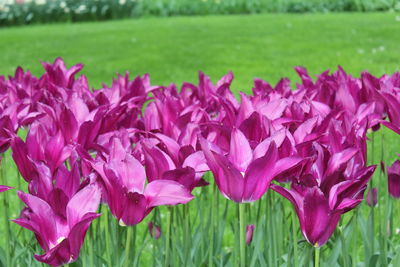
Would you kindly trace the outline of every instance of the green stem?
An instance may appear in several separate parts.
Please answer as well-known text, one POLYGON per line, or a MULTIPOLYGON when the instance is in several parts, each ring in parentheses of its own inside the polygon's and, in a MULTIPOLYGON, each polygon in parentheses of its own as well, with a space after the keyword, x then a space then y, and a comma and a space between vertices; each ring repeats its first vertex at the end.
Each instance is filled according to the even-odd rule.
POLYGON ((245 245, 246 247, 245 236, 246 232, 245 217, 245 206, 242 202, 240 205, 239 203, 239 213, 240 227, 239 232, 240 230, 240 258, 241 262, 240 266, 243 267, 245 267, 246 260, 245 245))
POLYGON ((344 260, 343 259, 344 265, 344 267, 350 267, 348 259, 348 252, 346 246, 344 235, 344 230, 342 231, 340 231, 340 239, 342 246, 342 256, 344 260))
MULTIPOLYGON (((370 206, 371 218, 371 229, 370 234, 371 250, 370 255, 373 255, 374 253, 375 248, 374 239, 375 238, 374 235, 375 225, 374 220, 375 222, 375 216, 374 205, 372 205, 370 206)), ((374 164, 375 145, 375 141, 374 143, 375 138, 375 134, 373 131, 371 139, 372 143, 372 152, 370 164, 374 164)), ((373 202, 372 190, 373 188, 373 179, 371 179, 369 183, 369 188, 371 195, 371 201, 373 202)))
POLYGON ((314 248, 315 252, 315 256, 314 267, 319 267, 320 255, 320 248, 319 246, 315 246, 314 248))
POLYGON ((127 226, 127 234, 125 248, 125 252, 124 267, 128 267, 130 262, 129 259, 130 251, 130 247, 132 238, 133 226, 127 226))
POLYGON ((172 211, 170 207, 167 214, 167 222, 166 239, 165 262, 164 266, 166 267, 170 266, 170 243, 171 225, 171 219, 172 211))
POLYGON ((109 220, 109 213, 108 208, 105 208, 104 214, 105 220, 105 230, 106 248, 106 257, 107 265, 110 266, 114 266, 112 265, 111 248, 110 249, 111 242, 110 237, 109 220))
MULTIPOLYGON (((371 205, 371 228, 372 228, 370 233, 371 245, 371 255, 375 254, 374 253, 375 247, 375 234, 374 236, 375 230, 375 212, 374 205, 371 205)), ((372 179, 371 180, 371 188, 370 186, 371 194, 371 200, 373 203, 372 188, 373 188, 372 179)))
POLYGON ((298 256, 297 235, 297 231, 295 223, 296 218, 296 214, 294 209, 293 208, 292 215, 292 227, 293 245, 293 256, 294 254, 293 262, 293 267, 296 267, 297 265, 298 256))
MULTIPOLYGON (((381 243, 380 245, 381 249, 382 257, 379 257, 383 260, 381 262, 382 266, 386 266, 388 265, 387 258, 387 226, 386 219, 383 219, 383 223, 381 223, 381 226, 379 230, 381 239, 380 237, 381 243)), ((379 173, 379 181, 378 196, 378 203, 380 202, 380 198, 379 195, 386 191, 384 191, 384 187, 385 183, 381 183, 386 179, 384 179, 382 170, 380 170, 379 173)), ((381 162, 384 162, 384 150, 383 146, 384 142, 384 131, 381 130, 381 154, 380 152, 381 158, 381 162)), ((380 205, 386 207, 383 209, 378 209, 379 214, 379 218, 386 218, 386 213, 387 205, 384 205, 381 201, 380 205), (383 215, 382 217, 382 213, 383 211, 383 215)), ((384 194, 387 195, 389 194, 384 194)))
POLYGON ((88 249, 89 249, 88 253, 90 254, 89 257, 90 266, 95 266, 94 261, 94 252, 93 245, 94 241, 93 234, 93 228, 91 229, 89 229, 88 240, 89 238, 88 243, 88 249))
MULTIPOLYGON (((3 198, 4 214, 3 214, 5 229, 5 233, 4 238, 6 243, 5 247, 6 261, 6 266, 11 266, 11 251, 10 249, 12 244, 11 243, 11 235, 9 222, 8 217, 9 217, 8 206, 8 202, 6 196, 6 194, 3 194, 3 198)), ((4 169, 3 167, 7 165, 3 164, 5 160, 5 155, 2 156, 4 156, 0 163, 0 175, 1 175, 0 179, 6 186, 7 184, 6 178, 4 174, 4 169)))
POLYGON ((353 236, 354 236, 352 244, 352 266, 355 267, 357 264, 358 259, 357 250, 357 238, 354 238, 358 236, 358 226, 357 224, 359 211, 358 207, 355 211, 354 217, 352 218, 353 230, 353 236))
POLYGON ((184 247, 185 251, 184 264, 188 266, 188 262, 191 245, 190 226, 190 214, 189 203, 188 203, 183 206, 184 216, 184 247))
POLYGON ((267 193, 265 197, 265 206, 264 225, 264 233, 268 233, 268 245, 265 246, 265 253, 267 256, 267 265, 270 266, 274 266, 273 260, 272 249, 273 244, 272 241, 272 234, 270 230, 271 222, 270 218, 271 216, 271 211, 269 199, 269 193, 267 193))
POLYGON ((270 223, 270 227, 269 231, 271 234, 271 243, 272 261, 274 266, 279 266, 277 253, 276 248, 277 248, 276 237, 275 217, 273 216, 275 213, 275 206, 273 202, 273 196, 270 192, 269 194, 267 194, 268 203, 267 208, 269 211, 269 217, 268 219, 270 223))
POLYGON ((216 194, 216 187, 214 183, 212 193, 211 209, 210 230, 210 240, 209 255, 209 259, 208 266, 212 267, 213 266, 214 248, 214 224, 216 197, 215 192, 216 194))

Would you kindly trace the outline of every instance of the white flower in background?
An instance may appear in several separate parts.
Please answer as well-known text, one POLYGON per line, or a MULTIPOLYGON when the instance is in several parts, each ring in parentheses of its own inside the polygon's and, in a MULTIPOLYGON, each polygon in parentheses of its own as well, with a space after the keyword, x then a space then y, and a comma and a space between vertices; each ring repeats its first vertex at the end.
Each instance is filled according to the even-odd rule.
POLYGON ((119 0, 119 4, 122 5, 124 5, 126 2, 126 0, 119 0))
POLYGON ((60 5, 60 7, 64 9, 66 7, 66 3, 65 2, 61 2, 60 5))
POLYGON ((35 4, 38 5, 44 5, 46 2, 46 0, 35 0, 35 4))
POLYGON ((82 4, 83 5, 81 5, 76 9, 75 13, 80 13, 86 10, 86 6, 82 4))

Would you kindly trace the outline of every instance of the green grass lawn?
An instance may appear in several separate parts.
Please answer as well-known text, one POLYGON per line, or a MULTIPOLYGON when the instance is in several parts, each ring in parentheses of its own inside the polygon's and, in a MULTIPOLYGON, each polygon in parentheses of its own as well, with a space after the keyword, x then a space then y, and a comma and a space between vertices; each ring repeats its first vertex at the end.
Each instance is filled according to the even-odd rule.
POLYGON ((400 70, 400 22, 396 13, 349 13, 347 14, 314 14, 298 15, 278 14, 231 16, 153 18, 93 23, 43 25, 0 29, 0 74, 7 75, 12 74, 18 65, 31 70, 37 75, 43 73, 39 60, 53 61, 55 57, 62 56, 69 65, 79 62, 85 63, 84 73, 88 75, 90 84, 97 88, 103 83, 109 84, 116 72, 122 73, 128 70, 133 75, 149 72, 155 84, 179 83, 183 81, 197 82, 197 72, 201 70, 212 76, 214 80, 231 70, 236 74, 234 88, 240 90, 250 90, 253 77, 260 77, 273 83, 283 76, 295 78, 293 66, 300 65, 306 66, 313 75, 329 68, 334 70, 339 64, 355 75, 366 69, 377 75, 400 70))
MULTIPOLYGON (((307 67, 311 74, 317 74, 329 68, 333 70, 340 64, 347 71, 358 77, 362 70, 368 70, 375 75, 400 71, 400 26, 399 15, 394 13, 377 13, 349 14, 263 15, 151 18, 107 22, 72 24, 63 24, 17 27, 0 29, 0 75, 12 75, 17 65, 29 69, 37 76, 43 73, 40 61, 52 61, 61 55, 69 65, 80 62, 85 64, 84 71, 93 87, 98 88, 103 83, 109 84, 115 73, 128 71, 133 75, 149 73, 154 84, 180 83, 184 81, 197 82, 197 72, 201 70, 210 75, 214 81, 227 72, 232 70, 236 76, 233 86, 235 90, 250 91, 253 77, 259 77, 274 83, 284 75, 298 82, 293 67, 299 65, 307 67)), ((375 228, 375 251, 381 252, 379 232, 384 230, 384 212, 388 202, 385 179, 377 171, 374 180, 381 193, 374 226, 362 225, 370 223, 369 214, 370 208, 363 203, 356 222, 347 230, 346 248, 336 234, 322 251, 323 266, 343 266, 344 257, 338 255, 356 255, 355 261, 364 262, 364 249, 368 244, 365 238, 372 234, 363 230, 375 228)), ((282 209, 288 213, 292 210, 287 201, 273 195, 283 205, 268 207, 265 222, 257 223, 254 248, 260 247, 255 253, 257 261, 264 255, 269 267, 274 265, 277 254, 281 263, 289 256, 284 253, 292 247, 283 247, 291 242, 291 225, 282 214, 282 209), (268 231, 265 237, 262 231, 272 220, 280 227, 274 232, 268 231), (271 252, 267 244, 272 237, 280 246, 278 252, 271 252)), ((381 147, 381 131, 376 135, 374 147, 369 146, 370 162, 378 163, 382 152, 387 163, 392 163, 400 149, 400 138, 385 129, 385 148, 381 147)), ((220 251, 216 252, 229 258, 229 253, 236 250, 232 222, 235 217, 235 207, 229 203, 228 219, 222 244, 218 244, 220 251)), ((13 225, 21 244, 13 257, 25 258, 24 264, 33 265, 31 247, 24 249, 24 241, 35 245, 34 236, 13 225)), ((207 221, 208 211, 200 206, 209 201, 211 196, 209 187, 194 192, 197 197, 190 205, 191 212, 197 214, 196 220, 207 221)), ((160 263, 152 252, 163 251, 162 244, 154 242, 155 250, 151 247, 151 239, 141 243, 138 234, 137 245, 145 244, 140 266, 149 266, 154 260, 160 263)), ((94 249, 87 242, 83 249, 81 258, 84 266, 89 266, 91 251, 96 251, 101 254, 104 250, 104 242, 97 242, 94 249)), ((193 240, 202 240, 196 253, 201 257, 206 253, 209 240, 202 235, 202 228, 193 230, 193 240)), ((393 256, 400 252, 400 237, 390 240, 388 255, 393 256)), ((308 262, 309 247, 303 241, 299 246, 299 254, 304 264, 308 262)), ((5 177, 11 181, 10 185, 17 186, 15 170, 7 168, 5 177)), ((104 228, 103 217, 91 228, 89 238, 104 228)), ((18 217, 19 209, 12 209, 11 214, 5 217, 0 203, 1 220, 18 217)), ((14 193, 3 193, 11 198, 12 207, 21 206, 14 193)), ((111 226, 114 233, 126 231, 113 220, 111 226)), ((219 195, 220 207, 218 223, 222 215, 226 201, 219 195)), ((152 215, 138 227, 140 235, 148 230, 146 223, 152 215)), ((4 256, 5 240, 0 240, 0 260, 4 256)), ((347 222, 355 212, 349 212, 342 221, 347 222)), ((162 208, 161 217, 164 223, 167 209, 162 208)), ((376 266, 373 258, 363 266, 376 266)), ((9 154, 5 165, 12 166, 9 154)), ((175 211, 178 219, 179 211, 184 207, 178 207, 175 211)), ((36 247, 32 247, 38 254, 42 251, 36 247)), ((4 225, 0 223, 0 234, 4 229, 4 225)), ((254 265, 261 264, 261 260, 254 265)))

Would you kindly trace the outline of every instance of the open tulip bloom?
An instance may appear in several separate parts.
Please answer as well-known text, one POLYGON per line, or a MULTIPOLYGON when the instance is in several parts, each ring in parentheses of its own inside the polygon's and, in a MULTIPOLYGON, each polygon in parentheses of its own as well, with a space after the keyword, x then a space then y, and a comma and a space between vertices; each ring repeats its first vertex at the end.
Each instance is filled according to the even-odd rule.
POLYGON ((114 138, 110 149, 110 153, 106 161, 99 159, 92 161, 92 165, 99 175, 101 180, 104 185, 105 198, 113 215, 116 217, 121 225, 134 225, 140 223, 151 211, 155 206, 185 204, 194 198, 188 189, 183 185, 175 181, 169 180, 154 180, 146 185, 146 173, 144 167, 138 160, 128 153, 117 138, 114 138))
MULTIPOLYGON (((240 100, 236 99, 230 88, 234 74, 228 73, 215 84, 201 71, 198 85, 185 82, 180 89, 174 84, 163 86, 152 85, 147 74, 130 79, 128 74, 117 76, 110 86, 103 85, 99 90, 91 90, 86 77, 77 75, 84 65, 78 64, 68 69, 60 57, 53 64, 43 63, 45 72, 39 79, 18 67, 13 78, 0 77, 0 153, 2 158, 10 147, 14 161, 28 188, 28 193, 17 192, 25 206, 15 223, 33 232, 44 253, 34 257, 39 261, 56 267, 77 260, 89 226, 100 214, 96 213, 101 204, 106 205, 121 226, 130 226, 140 224, 156 206, 186 204, 198 193, 208 191, 195 188, 208 185, 203 176, 211 170, 217 188, 224 197, 238 204, 241 266, 246 266, 245 244, 251 244, 254 233, 257 243, 263 227, 254 232, 255 226, 251 224, 246 227, 246 211, 242 203, 257 202, 270 188, 293 204, 304 238, 317 249, 327 243, 339 223, 341 215, 357 207, 365 198, 371 209, 377 208, 377 188, 371 188, 366 199, 364 193, 376 167, 367 165, 367 132, 379 130, 381 123, 400 135, 400 73, 377 78, 364 71, 358 79, 346 73, 341 67, 331 74, 327 71, 312 79, 303 67, 295 68, 301 80, 293 91, 290 80, 284 78, 274 86, 260 79, 255 79, 251 96, 240 92, 240 100), (26 139, 21 137, 21 128, 27 129, 26 139)), ((166 225, 157 211, 147 228, 154 242, 165 242, 166 266, 172 250, 171 220, 180 216, 172 216, 174 209, 169 209, 166 225), (161 228, 155 222, 163 226, 162 239, 161 228)), ((396 160, 387 170, 389 195, 400 198, 400 161, 396 160)), ((193 212, 183 209, 184 236, 182 243, 190 242, 191 221, 188 217, 193 212)), ((212 207, 209 227, 214 241, 218 210, 212 207)), ((215 262, 214 251, 216 242, 212 242, 208 256, 210 266, 215 262)), ((0 184, 0 193, 13 188, 0 184)), ((211 205, 218 203, 216 194, 212 194, 211 205)), ((129 257, 124 257, 125 265, 130 264, 129 257)), ((131 242, 127 234, 126 245, 131 242)), ((1 195, 8 197, 12 191, 1 195)), ((129 256, 129 245, 125 254, 129 256)))
POLYGON ((27 208, 22 214, 20 218, 13 221, 23 227, 35 233, 37 239, 45 254, 41 255, 34 255, 37 260, 53 266, 57 266, 75 261, 78 257, 87 230, 93 220, 97 218, 100 214, 95 213, 100 203, 101 193, 97 185, 88 185, 83 189, 76 193, 67 203, 62 214, 57 214, 52 206, 40 198, 18 191, 18 195, 25 204, 27 208))
POLYGON ((368 182, 371 178, 376 166, 365 167, 361 166, 353 166, 355 162, 357 150, 350 148, 327 157, 322 147, 316 144, 316 150, 319 150, 317 157, 309 172, 305 174, 296 181, 293 182, 290 189, 277 185, 271 185, 272 189, 286 198, 292 203, 298 216, 302 233, 308 242, 314 246, 318 247, 324 245, 333 233, 339 221, 341 214, 349 211, 354 208, 362 202, 365 190, 368 182))
POLYGON ((229 154, 225 155, 221 152, 213 151, 206 139, 200 138, 200 143, 209 167, 214 175, 215 181, 220 191, 225 197, 238 203, 251 202, 255 201, 262 197, 269 187, 272 180, 279 174, 296 166, 301 163, 303 159, 299 157, 289 157, 279 158, 278 150, 274 141, 266 142, 262 143, 253 150, 245 136, 238 128, 232 129, 229 154))

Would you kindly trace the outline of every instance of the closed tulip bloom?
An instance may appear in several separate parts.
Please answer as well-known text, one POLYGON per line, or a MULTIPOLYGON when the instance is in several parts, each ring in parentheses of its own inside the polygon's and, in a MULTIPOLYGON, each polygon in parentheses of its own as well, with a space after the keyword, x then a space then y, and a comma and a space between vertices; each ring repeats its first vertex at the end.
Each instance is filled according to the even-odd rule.
POLYGON ((377 205, 378 200, 377 197, 378 189, 376 188, 373 188, 369 189, 367 194, 366 197, 366 201, 368 205, 372 207, 377 205))
POLYGON ((148 225, 149 232, 150 236, 157 240, 158 239, 160 238, 161 234, 161 228, 157 225, 153 224, 153 222, 149 222, 148 225))
POLYGON ((246 226, 246 244, 249 245, 251 244, 253 238, 253 234, 255 227, 254 223, 246 226))
POLYGON ((400 198, 400 160, 396 160, 392 165, 387 168, 388 178, 388 190, 390 195, 395 198, 400 198))

